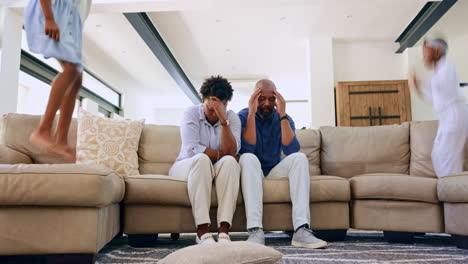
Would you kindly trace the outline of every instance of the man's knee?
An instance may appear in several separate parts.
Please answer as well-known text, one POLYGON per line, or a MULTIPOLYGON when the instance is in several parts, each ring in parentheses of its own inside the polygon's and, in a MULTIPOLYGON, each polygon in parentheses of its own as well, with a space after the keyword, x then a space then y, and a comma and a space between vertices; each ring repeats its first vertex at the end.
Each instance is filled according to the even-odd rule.
POLYGON ((240 158, 239 163, 242 166, 248 164, 252 164, 252 163, 256 164, 260 164, 260 162, 257 157, 257 156, 251 153, 244 153, 246 154, 242 154, 240 158))
POLYGON ((241 173, 240 172, 240 166, 236 159, 232 156, 225 156, 218 162, 222 162, 222 166, 228 169, 229 170, 233 171, 241 173))
POLYGON ((208 155, 204 154, 205 153, 201 153, 196 155, 192 158, 192 166, 195 165, 209 166, 211 165, 211 161, 208 155))
POLYGON ((308 164, 308 162, 309 162, 307 157, 304 153, 300 152, 295 152, 297 153, 290 154, 288 157, 294 160, 295 163, 308 164))

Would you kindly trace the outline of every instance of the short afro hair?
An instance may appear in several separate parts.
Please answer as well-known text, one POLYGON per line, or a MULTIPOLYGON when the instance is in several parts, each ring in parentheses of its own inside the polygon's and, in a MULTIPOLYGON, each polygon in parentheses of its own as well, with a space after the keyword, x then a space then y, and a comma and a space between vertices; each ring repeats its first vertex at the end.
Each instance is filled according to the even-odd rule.
POLYGON ((221 77, 223 76, 217 75, 219 76, 212 76, 209 78, 205 80, 200 89, 200 92, 203 98, 204 99, 209 98, 211 96, 215 96, 221 100, 222 101, 226 101, 224 100, 230 101, 232 98, 233 94, 233 90, 231 85, 226 78, 221 77))

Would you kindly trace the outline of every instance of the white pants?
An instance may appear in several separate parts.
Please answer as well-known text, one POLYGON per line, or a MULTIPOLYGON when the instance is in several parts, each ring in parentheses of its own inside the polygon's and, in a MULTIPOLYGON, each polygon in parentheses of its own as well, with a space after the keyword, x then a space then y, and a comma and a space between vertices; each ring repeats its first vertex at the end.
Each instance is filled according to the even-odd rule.
POLYGON ((432 159, 435 172, 439 178, 457 173, 463 172, 465 146, 468 136, 468 111, 465 105, 453 106, 439 114, 439 126, 432 150, 432 159))
POLYGON ((221 222, 228 222, 232 227, 232 220, 236 207, 236 203, 239 192, 240 171, 240 167, 234 157, 230 156, 225 156, 213 165, 209 157, 205 154, 198 154, 193 157, 176 162, 169 171, 169 176, 188 181, 188 193, 196 226, 204 224, 211 224, 209 213, 211 205, 211 196, 213 179, 215 183, 218 204, 217 219, 218 228, 221 222))
MULTIPOLYGON (((283 159, 279 164, 274 167, 266 178, 271 179, 289 178, 290 195, 292 204, 292 214, 294 230, 305 224, 310 225, 310 214, 309 199, 310 187, 309 164, 307 157, 302 153, 294 153, 283 159)), ((260 162, 254 154, 247 153, 242 155, 239 162, 241 167, 241 182, 243 195, 245 203, 247 222, 247 228, 263 228, 262 222, 263 212, 263 187, 262 183, 264 176, 262 171, 260 162)))

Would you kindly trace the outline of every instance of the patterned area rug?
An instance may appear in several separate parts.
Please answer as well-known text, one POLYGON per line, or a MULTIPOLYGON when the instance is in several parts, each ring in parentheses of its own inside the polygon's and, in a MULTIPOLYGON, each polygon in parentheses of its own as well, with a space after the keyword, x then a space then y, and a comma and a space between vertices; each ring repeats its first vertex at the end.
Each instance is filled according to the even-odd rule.
MULTIPOLYGON (((428 263, 434 264, 439 263, 468 263, 468 250, 459 249, 452 245, 450 236, 443 234, 431 234, 415 237, 415 244, 390 244, 384 241, 382 232, 370 232, 355 231, 349 232, 345 241, 330 243, 328 249, 313 250, 294 247, 290 246, 290 237, 284 233, 267 233, 266 243, 284 254, 283 259, 278 263, 282 264, 329 263, 428 263)), ((185 234, 177 241, 172 241, 169 235, 161 235, 156 245, 150 248, 133 248, 128 245, 125 237, 113 241, 100 252, 97 259, 98 264, 119 264, 123 263, 142 264, 155 264, 161 259, 178 249, 194 244, 194 234, 185 234)), ((247 237, 245 233, 232 234, 232 240, 245 240, 247 237)))

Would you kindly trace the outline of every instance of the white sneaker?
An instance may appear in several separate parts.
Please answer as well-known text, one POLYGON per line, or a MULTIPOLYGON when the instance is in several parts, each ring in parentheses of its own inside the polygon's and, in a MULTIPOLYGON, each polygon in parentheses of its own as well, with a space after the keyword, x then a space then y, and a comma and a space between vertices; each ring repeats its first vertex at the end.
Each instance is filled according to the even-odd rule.
POLYGON ((304 227, 301 227, 294 233, 292 241, 292 246, 308 248, 316 249, 321 248, 326 248, 327 246, 327 242, 315 237, 312 230, 308 229, 304 227))
POLYGON ((196 237, 196 243, 199 244, 212 244, 216 243, 216 242, 213 237, 210 233, 205 233, 207 234, 202 235, 200 239, 197 234, 196 237))
POLYGON ((265 245, 265 238, 263 229, 259 228, 248 229, 249 235, 247 242, 257 243, 258 244, 265 245))
POLYGON ((231 242, 230 236, 227 234, 223 232, 222 232, 218 234, 218 243, 227 243, 231 242))

